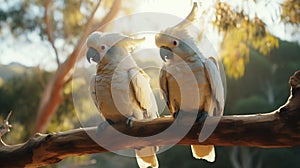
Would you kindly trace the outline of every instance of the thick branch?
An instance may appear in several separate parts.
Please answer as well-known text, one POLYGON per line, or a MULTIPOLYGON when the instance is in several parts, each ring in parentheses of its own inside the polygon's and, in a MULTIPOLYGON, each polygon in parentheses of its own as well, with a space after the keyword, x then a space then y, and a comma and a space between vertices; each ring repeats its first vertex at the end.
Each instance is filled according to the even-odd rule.
MULTIPOLYGON (((203 125, 194 125, 184 138, 176 143, 181 145, 202 144, 213 144, 217 146, 249 146, 267 148, 279 148, 300 146, 300 70, 290 78, 291 94, 287 103, 276 111, 265 114, 243 115, 223 116, 214 132, 206 141, 199 143, 198 139, 198 135, 203 125)), ((73 130, 64 132, 48 134, 37 134, 25 143, 16 145, 6 145, 1 140, 0 149, 0 167, 22 167, 26 166, 31 167, 41 166, 58 162, 68 156, 104 152, 108 151, 93 141, 89 135, 96 136, 96 126, 90 128, 73 130)), ((177 137, 177 132, 170 133, 168 136, 160 139, 154 139, 148 140, 144 138, 137 139, 133 142, 124 139, 116 138, 111 132, 112 127, 107 127, 100 135, 104 138, 102 142, 113 150, 136 148, 143 146, 156 145, 160 146, 165 145, 174 144, 177 137)), ((163 117, 146 123, 134 122, 132 128, 128 128, 125 124, 115 125, 115 128, 124 133, 135 137, 148 136, 158 133, 166 129, 173 124, 185 124, 181 122, 176 123, 172 117, 163 117)), ((212 123, 217 119, 212 117, 207 119, 212 123)))

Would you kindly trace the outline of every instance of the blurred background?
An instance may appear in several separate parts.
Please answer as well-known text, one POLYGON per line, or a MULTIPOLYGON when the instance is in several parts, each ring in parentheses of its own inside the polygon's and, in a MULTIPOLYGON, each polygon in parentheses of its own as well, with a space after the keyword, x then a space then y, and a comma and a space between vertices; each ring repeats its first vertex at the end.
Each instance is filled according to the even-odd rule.
MULTIPOLYGON (((10 121, 13 126, 12 131, 3 137, 4 141, 8 144, 14 144, 24 142, 36 132, 51 132, 64 131, 82 126, 78 119, 87 121, 92 119, 88 112, 79 117, 74 107, 72 93, 80 89, 80 83, 85 86, 87 82, 78 78, 72 78, 75 66, 77 71, 85 71, 86 65, 77 64, 84 55, 84 44, 88 35, 97 29, 103 31, 120 31, 120 26, 112 24, 104 25, 119 18, 141 12, 156 12, 168 14, 183 18, 188 14, 192 6, 192 1, 178 0, 104 0, 100 1, 90 0, 0 0, 0 122, 5 118, 9 111, 13 111, 10 121), (74 80, 78 85, 72 87, 74 80)), ((289 95, 288 79, 295 71, 300 69, 300 0, 258 0, 222 1, 214 0, 208 2, 198 1, 201 5, 199 13, 200 22, 199 27, 207 36, 218 54, 218 58, 224 65, 227 81, 227 95, 224 115, 259 113, 269 112, 276 109, 285 103, 289 95)), ((177 167, 188 168, 192 167, 267 168, 300 167, 300 148, 282 149, 267 149, 243 147, 216 147, 217 156, 215 164, 193 159, 189 146, 176 146, 158 156, 160 167, 177 167)), ((67 158, 59 163, 46 167, 81 167, 85 168, 102 167, 138 167, 135 158, 130 158, 110 153, 103 153, 67 158)), ((147 64, 162 65, 158 55, 154 50, 153 57, 135 57, 140 66, 147 64)), ((132 27, 142 25, 125 23, 122 32, 128 34, 135 33, 132 27)), ((156 72, 147 72, 153 77, 152 86, 157 86, 156 72)), ((145 19, 140 22, 149 26, 161 27, 145 19)), ((148 42, 149 48, 156 46, 148 42)), ((87 109, 83 101, 82 108, 87 109)))

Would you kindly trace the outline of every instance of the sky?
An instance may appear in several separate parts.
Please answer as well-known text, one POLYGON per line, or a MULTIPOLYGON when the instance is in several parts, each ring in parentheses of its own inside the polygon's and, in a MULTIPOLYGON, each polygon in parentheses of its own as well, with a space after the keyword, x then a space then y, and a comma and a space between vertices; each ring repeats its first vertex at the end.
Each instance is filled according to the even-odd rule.
MULTIPOLYGON (((13 38, 8 29, 4 27, 1 34, 5 34, 5 37, 1 37, 0 50, 0 64, 8 64, 12 62, 17 62, 29 66, 39 66, 49 70, 55 69, 56 65, 54 52, 50 44, 46 41, 41 41, 37 33, 34 32, 27 35, 31 42, 29 44, 24 37, 17 40, 13 38)), ((162 1, 158 0, 139 0, 136 8, 132 13, 148 12, 169 14, 174 20, 170 19, 169 23, 158 22, 161 18, 156 21, 152 22, 146 19, 139 21, 139 26, 154 27, 153 29, 159 29, 161 25, 167 26, 177 22, 178 19, 184 18, 189 12, 192 5, 192 1, 180 0, 166 0, 162 1)), ((250 4, 252 3, 247 4, 251 10, 250 12, 253 16, 256 11, 264 21, 269 24, 268 28, 271 33, 282 39, 289 40, 296 40, 300 41, 300 37, 299 32, 296 36, 284 32, 289 32, 290 27, 284 27, 284 25, 279 23, 279 20, 274 23, 271 22, 270 13, 273 9, 278 7, 277 3, 272 4, 273 0, 269 5, 266 6, 258 1, 258 5, 250 4)), ((216 31, 212 28, 208 28, 207 37, 217 51, 218 51, 218 46, 221 40, 216 31)), ((148 36, 152 36, 144 45, 155 47, 153 40, 153 33, 148 33, 148 36)), ((205 9, 213 5, 212 1, 204 1, 201 4, 205 9)), ((56 43, 57 46, 63 45, 63 41, 59 39, 56 43)), ((128 26, 128 29, 132 29, 131 24, 128 24, 128 20, 123 24, 128 26)), ((113 30, 118 32, 118 26, 113 30)), ((62 61, 66 57, 60 58, 62 61)), ((229 3, 235 2, 234 0, 229 3)))

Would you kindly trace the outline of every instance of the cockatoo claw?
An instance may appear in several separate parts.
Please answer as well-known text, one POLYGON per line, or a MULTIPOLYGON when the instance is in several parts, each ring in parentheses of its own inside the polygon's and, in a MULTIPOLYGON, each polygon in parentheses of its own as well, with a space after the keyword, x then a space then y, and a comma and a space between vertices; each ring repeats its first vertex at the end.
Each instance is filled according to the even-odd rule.
POLYGON ((135 120, 135 118, 131 116, 132 117, 128 117, 128 119, 126 121, 126 125, 128 128, 132 128, 133 126, 133 120, 135 120))
POLYGON ((196 124, 200 124, 200 123, 204 122, 208 115, 208 112, 204 111, 200 111, 202 112, 198 112, 197 117, 195 122, 196 124))
POLYGON ((174 119, 176 119, 179 113, 179 110, 178 112, 174 112, 173 115, 174 119))

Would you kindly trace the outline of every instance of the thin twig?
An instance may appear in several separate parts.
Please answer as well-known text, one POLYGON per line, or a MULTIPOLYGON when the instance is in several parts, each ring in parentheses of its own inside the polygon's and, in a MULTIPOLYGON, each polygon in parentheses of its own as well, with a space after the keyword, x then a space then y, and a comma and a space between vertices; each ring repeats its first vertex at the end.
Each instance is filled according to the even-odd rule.
POLYGON ((93 22, 95 14, 99 7, 101 2, 101 0, 98 0, 98 1, 91 14, 87 21, 86 26, 84 30, 85 34, 88 34, 86 33, 91 31, 89 30, 93 22))
POLYGON ((114 0, 114 2, 111 7, 108 13, 102 18, 101 22, 95 25, 92 31, 92 32, 97 30, 101 30, 102 28, 100 27, 104 25, 113 19, 117 14, 119 10, 121 7, 122 1, 120 0, 114 0))
POLYGON ((10 132, 10 128, 13 126, 10 124, 9 123, 9 119, 12 113, 12 112, 11 110, 4 121, 2 126, 0 126, 0 140, 2 136, 8 132, 10 132))
POLYGON ((46 31, 48 39, 48 41, 49 41, 51 45, 54 50, 56 58, 56 60, 58 67, 60 66, 60 62, 58 52, 56 46, 55 48, 53 33, 52 27, 52 23, 50 18, 49 13, 50 12, 49 9, 50 8, 53 1, 51 0, 46 0, 45 3, 45 9, 44 18, 46 26, 46 31))

